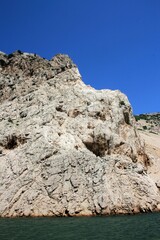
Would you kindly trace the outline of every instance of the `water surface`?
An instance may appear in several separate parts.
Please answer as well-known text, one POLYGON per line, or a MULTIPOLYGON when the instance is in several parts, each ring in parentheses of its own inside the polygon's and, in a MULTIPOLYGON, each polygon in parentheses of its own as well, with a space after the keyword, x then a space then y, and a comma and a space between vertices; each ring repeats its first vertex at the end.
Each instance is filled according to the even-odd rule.
POLYGON ((160 240, 160 213, 151 213, 149 214, 144 214, 120 216, 90 217, 61 217, 57 218, 53 217, 47 218, 18 218, 8 219, 0 218, 0 240, 63 240, 118 240, 156 240, 160 240))

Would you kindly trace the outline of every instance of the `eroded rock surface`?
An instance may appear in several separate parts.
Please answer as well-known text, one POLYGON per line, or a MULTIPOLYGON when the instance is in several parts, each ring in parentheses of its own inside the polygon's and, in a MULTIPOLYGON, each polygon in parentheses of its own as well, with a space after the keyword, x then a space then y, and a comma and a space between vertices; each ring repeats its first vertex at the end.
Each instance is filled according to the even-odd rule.
POLYGON ((59 54, 49 61, 34 54, 23 53, 19 51, 9 55, 0 52, 0 141, 0 216, 55 216, 86 215, 120 213, 128 213, 157 210, 160 205, 160 187, 147 173, 147 167, 150 163, 136 129, 131 107, 126 96, 119 91, 103 90, 98 91, 86 85, 82 82, 80 74, 76 66, 68 56, 59 54))

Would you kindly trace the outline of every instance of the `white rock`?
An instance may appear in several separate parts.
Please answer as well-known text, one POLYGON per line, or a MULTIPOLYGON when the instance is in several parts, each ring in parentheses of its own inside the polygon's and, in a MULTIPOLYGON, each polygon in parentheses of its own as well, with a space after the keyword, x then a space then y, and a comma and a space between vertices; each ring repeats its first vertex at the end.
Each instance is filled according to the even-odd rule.
POLYGON ((11 56, 12 60, 10 64, 3 67, 0 73, 0 82, 2 86, 0 92, 0 101, 1 105, 0 122, 0 216, 51 216, 86 215, 137 212, 143 210, 153 210, 159 207, 160 201, 160 195, 155 183, 145 172, 147 161, 145 151, 135 127, 135 123, 130 104, 126 96, 119 91, 103 90, 98 91, 84 84, 76 66, 68 56, 60 54, 50 61, 43 59, 36 55, 15 53, 11 56), (12 78, 12 86, 7 83, 12 78))

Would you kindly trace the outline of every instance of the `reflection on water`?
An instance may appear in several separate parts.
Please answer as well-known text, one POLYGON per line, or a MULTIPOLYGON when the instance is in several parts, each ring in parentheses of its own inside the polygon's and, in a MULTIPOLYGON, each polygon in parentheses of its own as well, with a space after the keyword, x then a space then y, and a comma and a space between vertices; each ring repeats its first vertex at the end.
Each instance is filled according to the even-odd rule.
POLYGON ((160 240, 160 213, 151 213, 149 214, 141 214, 130 216, 131 215, 121 216, 93 217, 75 217, 39 218, 28 218, 0 219, 0 240, 61 240, 59 239, 68 240, 121 240, 160 240))

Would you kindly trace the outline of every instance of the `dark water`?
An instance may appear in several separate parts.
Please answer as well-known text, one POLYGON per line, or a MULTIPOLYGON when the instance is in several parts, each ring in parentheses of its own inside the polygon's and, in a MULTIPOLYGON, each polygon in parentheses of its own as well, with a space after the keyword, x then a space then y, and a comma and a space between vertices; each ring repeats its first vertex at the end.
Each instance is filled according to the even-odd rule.
POLYGON ((27 218, 5 219, 0 219, 0 240, 60 240, 60 239, 67 240, 111 240, 109 239, 116 240, 133 240, 160 240, 160 213, 142 214, 131 216, 120 216, 98 217, 56 218, 27 218))

